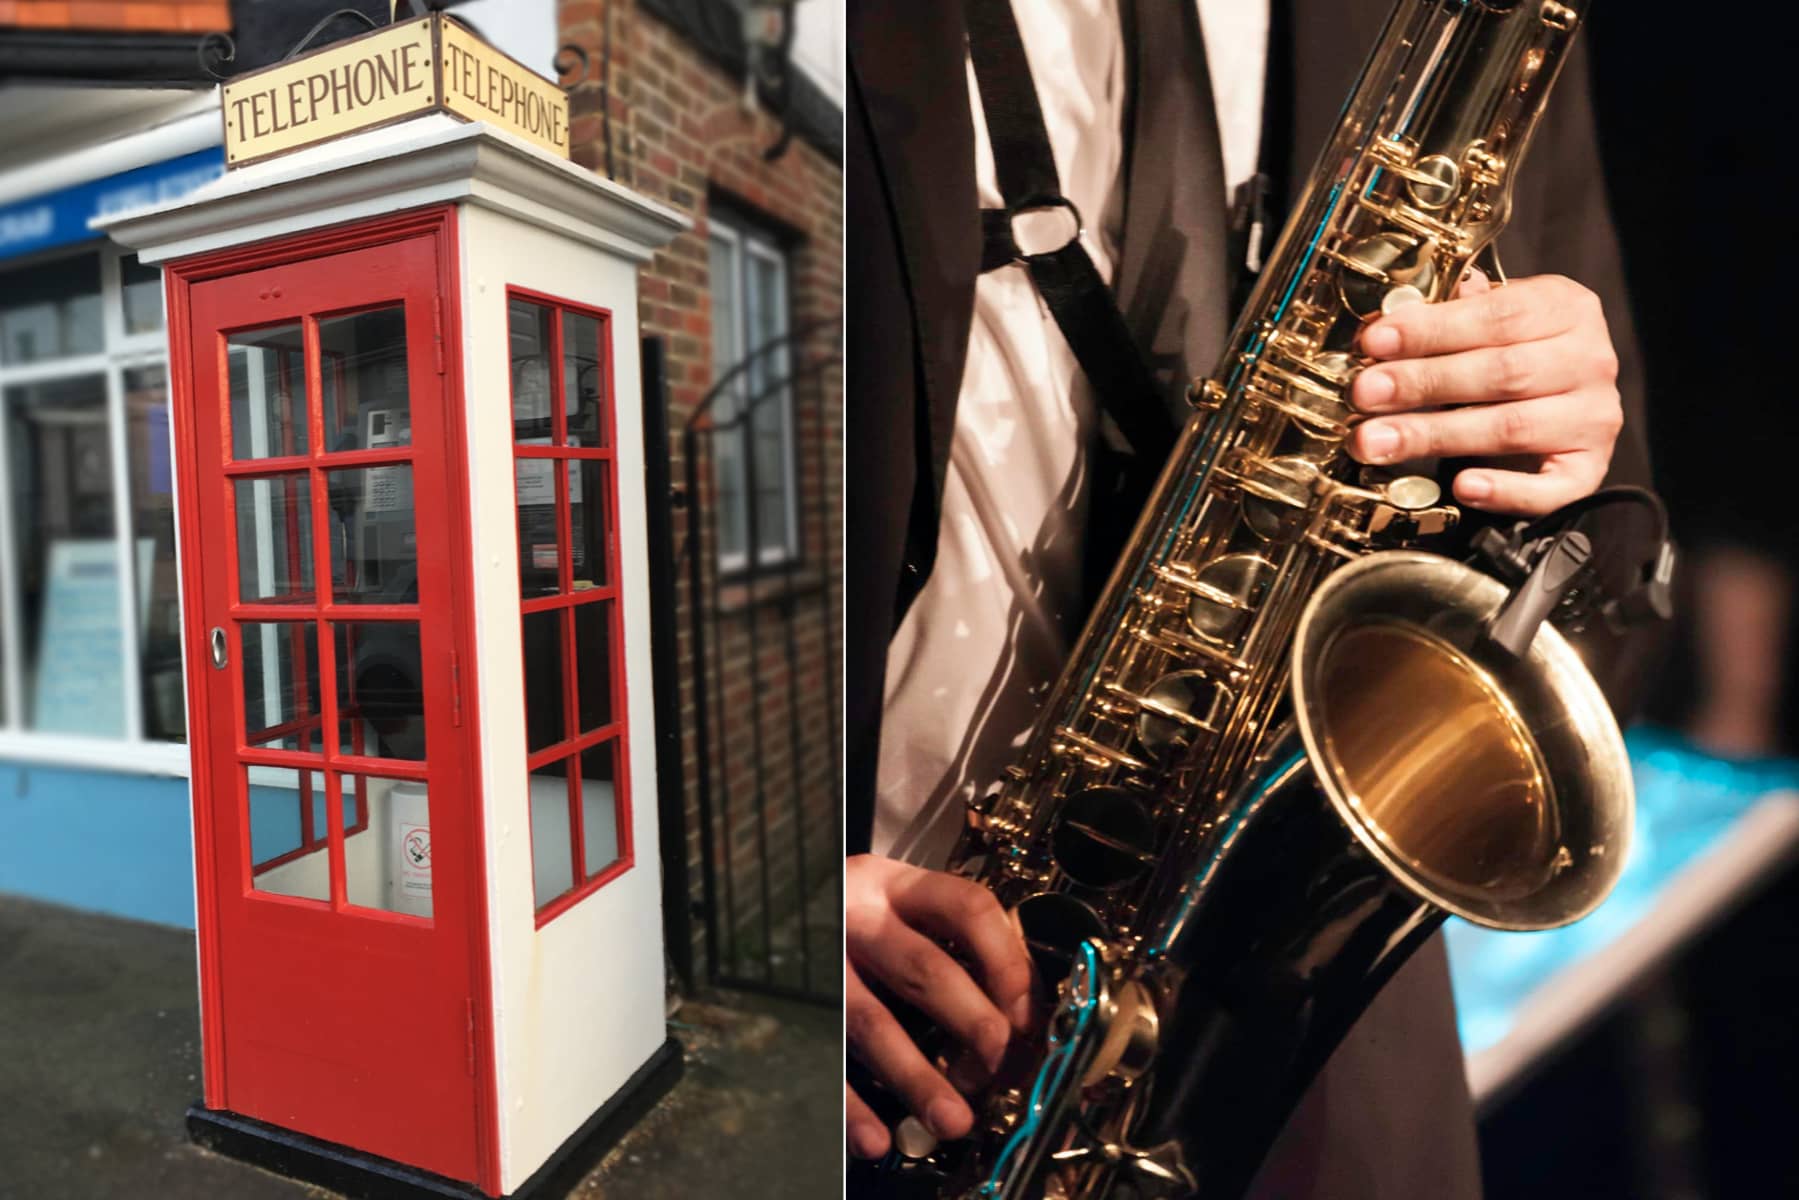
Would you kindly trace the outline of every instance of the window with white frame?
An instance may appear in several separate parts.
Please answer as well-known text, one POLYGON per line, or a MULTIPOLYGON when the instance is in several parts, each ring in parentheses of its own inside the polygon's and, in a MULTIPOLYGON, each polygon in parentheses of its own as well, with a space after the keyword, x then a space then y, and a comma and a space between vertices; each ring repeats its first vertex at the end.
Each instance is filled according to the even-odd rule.
POLYGON ((753 541, 758 566, 792 562, 800 553, 795 420, 790 386, 791 356, 784 340, 790 332, 787 258, 776 240, 753 226, 715 211, 709 216, 712 365, 713 384, 729 379, 712 406, 719 515, 719 563, 727 572, 746 569, 753 541))
POLYGON ((73 739, 134 743, 185 741, 172 466, 161 275, 114 248, 90 248, 0 266, 0 551, 0 745, 73 739))

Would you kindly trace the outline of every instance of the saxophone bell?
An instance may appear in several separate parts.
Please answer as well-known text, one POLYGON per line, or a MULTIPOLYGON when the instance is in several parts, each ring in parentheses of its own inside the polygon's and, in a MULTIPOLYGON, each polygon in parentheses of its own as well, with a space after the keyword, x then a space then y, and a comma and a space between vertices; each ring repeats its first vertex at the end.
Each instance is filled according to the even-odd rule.
POLYGON ((1290 716, 1226 811, 1229 826, 1148 953, 1163 1004, 1157 1072, 1133 1140, 1148 1147, 1176 1143, 1201 1195, 1235 1195, 1248 1184, 1284 1119, 1331 1051, 1406 957, 1451 913, 1494 929, 1537 930, 1563 925, 1591 912, 1613 887, 1627 857, 1635 795, 1622 736, 1601 691, 1563 635, 1545 624, 1516 658, 1484 634, 1511 594, 1504 584, 1470 567, 1426 552, 1392 551, 1369 555, 1336 571, 1312 596, 1297 628, 1289 680, 1290 716))

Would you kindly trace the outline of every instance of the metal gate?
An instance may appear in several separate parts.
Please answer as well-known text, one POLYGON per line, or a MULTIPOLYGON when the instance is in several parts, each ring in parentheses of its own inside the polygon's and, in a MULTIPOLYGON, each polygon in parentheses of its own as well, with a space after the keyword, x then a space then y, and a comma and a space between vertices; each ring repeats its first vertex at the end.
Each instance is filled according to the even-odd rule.
MULTIPOLYGON (((662 595, 653 597, 660 624, 677 634, 658 646, 658 660, 680 662, 678 682, 663 684, 672 719, 663 758, 679 765, 680 789, 664 788, 665 891, 670 902, 687 901, 670 918, 669 939, 675 972, 695 983, 694 949, 701 948, 707 983, 835 1004, 842 992, 841 606, 842 601, 841 410, 839 322, 831 317, 764 344, 722 372, 681 429, 681 483, 667 534, 672 557, 662 595), (670 808, 684 818, 680 831, 669 828, 670 808), (661 619, 679 608, 676 623, 661 619)), ((646 352, 646 382, 659 391, 660 347, 646 352)), ((664 406, 646 395, 646 416, 664 406)))

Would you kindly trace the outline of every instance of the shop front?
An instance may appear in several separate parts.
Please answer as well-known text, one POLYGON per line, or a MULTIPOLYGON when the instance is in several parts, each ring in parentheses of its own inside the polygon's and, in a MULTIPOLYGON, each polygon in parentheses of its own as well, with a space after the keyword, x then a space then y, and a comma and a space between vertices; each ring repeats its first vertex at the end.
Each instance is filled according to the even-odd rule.
POLYGON ((13 88, 5 93, 10 119, 0 146, 0 468, 0 776, 0 804, 10 835, 0 846, 0 889, 164 923, 192 923, 188 801, 167 364, 160 272, 91 230, 90 222, 125 209, 178 198, 221 175, 225 166, 215 100, 183 92, 13 88))

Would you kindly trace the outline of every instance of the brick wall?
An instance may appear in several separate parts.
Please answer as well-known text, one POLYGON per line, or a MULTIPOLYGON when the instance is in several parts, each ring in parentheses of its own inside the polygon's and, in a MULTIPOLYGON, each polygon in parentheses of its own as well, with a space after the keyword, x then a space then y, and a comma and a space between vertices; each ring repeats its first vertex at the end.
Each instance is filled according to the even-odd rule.
POLYGON ((231 30, 232 20, 228 0, 110 0, 0 0, 0 25, 28 28, 118 32, 198 33, 231 30))
MULTIPOLYGON (((700 556, 703 648, 709 670, 704 698, 696 685, 689 563, 681 561, 679 630, 689 867, 696 898, 702 881, 701 780, 709 784, 723 969, 754 978, 763 972, 764 935, 771 932, 779 954, 776 981, 797 985, 795 916, 810 894, 815 913, 834 914, 841 861, 837 748, 841 669, 841 372, 831 364, 794 387, 802 549, 799 565, 752 588, 719 579, 710 532, 687 550, 700 556), (703 761, 698 726, 704 706, 711 749, 703 761)), ((589 52, 590 78, 573 92, 572 146, 575 160, 602 172, 606 167, 598 81, 606 22, 610 22, 610 96, 612 163, 616 179, 694 218, 695 227, 658 254, 642 275, 641 323, 645 332, 666 339, 675 481, 687 477, 681 435, 723 365, 713 362, 707 217, 716 204, 777 234, 787 253, 792 328, 825 324, 793 352, 796 363, 830 361, 837 353, 842 290, 842 175, 836 160, 798 136, 779 159, 766 161, 763 152, 780 138, 780 121, 758 104, 745 109, 743 78, 705 56, 684 34, 630 0, 561 0, 561 39, 589 52)), ((809 930, 818 970, 837 971, 836 918, 809 930)), ((712 512, 711 470, 701 429, 698 493, 689 506, 704 519, 712 512)), ((704 964, 703 925, 695 921, 696 961, 704 964)), ((721 19, 736 20, 720 2, 721 19)))

